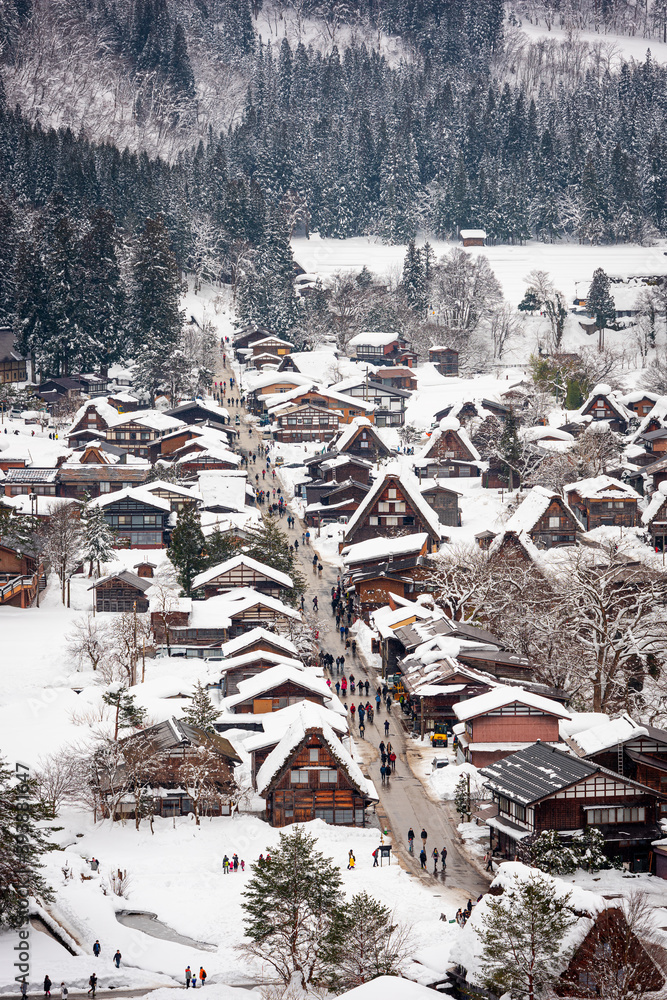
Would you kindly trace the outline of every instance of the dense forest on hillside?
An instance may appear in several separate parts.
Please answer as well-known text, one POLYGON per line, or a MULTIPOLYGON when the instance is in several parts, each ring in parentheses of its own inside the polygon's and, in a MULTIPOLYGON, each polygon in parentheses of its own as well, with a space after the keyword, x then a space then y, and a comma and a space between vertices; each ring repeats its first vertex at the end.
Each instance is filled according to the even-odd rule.
MULTIPOLYGON (((304 0, 264 9, 258 0, 8 0, 0 9, 4 90, 0 92, 0 311, 16 327, 19 347, 35 352, 45 370, 105 364, 114 356, 131 357, 138 347, 133 337, 114 337, 110 355, 99 332, 71 336, 91 323, 54 298, 71 280, 81 298, 93 279, 87 276, 95 253, 117 254, 119 296, 115 305, 127 318, 133 298, 132 264, 148 218, 162 218, 177 283, 179 268, 240 285, 246 315, 253 318, 252 295, 278 303, 282 333, 298 321, 291 283, 290 233, 318 231, 324 236, 377 235, 390 242, 405 242, 421 230, 439 237, 453 235, 459 226, 483 226, 496 242, 567 238, 587 242, 648 241, 667 232, 667 69, 648 56, 640 63, 617 63, 573 37, 537 46, 516 41, 519 18, 591 21, 620 30, 628 24, 629 6, 620 0, 568 0, 516 5, 508 13, 500 0, 358 0, 304 0), (168 158, 121 146, 82 116, 78 128, 50 127, 46 97, 24 100, 31 59, 58 59, 75 38, 85 39, 79 52, 92 60, 87 78, 112 66, 133 94, 126 116, 176 137, 168 158), (243 92, 221 128, 205 118, 215 74, 224 94, 243 92), (300 39, 263 42, 259 28, 279 15, 300 28, 300 39), (401 36, 401 58, 386 56, 378 39, 385 33, 401 36), (67 280, 54 281, 52 268, 57 260, 80 260, 67 280), (31 312, 40 308, 53 315, 39 321, 31 312)), ((667 3, 646 1, 644 31, 659 35, 667 3)))

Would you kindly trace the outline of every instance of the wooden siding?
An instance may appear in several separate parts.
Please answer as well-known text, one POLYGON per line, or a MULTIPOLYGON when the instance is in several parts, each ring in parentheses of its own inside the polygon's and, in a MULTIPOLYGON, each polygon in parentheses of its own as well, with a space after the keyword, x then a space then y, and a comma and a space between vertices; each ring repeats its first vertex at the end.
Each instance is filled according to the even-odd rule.
POLYGON ((97 585, 95 589, 96 595, 96 611, 101 612, 130 612, 136 609, 136 613, 146 613, 149 608, 149 602, 143 592, 122 579, 115 578, 97 585))
POLYGON ((576 533, 581 527, 574 516, 566 508, 564 502, 560 497, 554 497, 544 513, 529 531, 530 538, 540 547, 548 549, 565 544, 574 544, 576 537, 576 533))
POLYGON ((472 453, 462 440, 457 432, 451 429, 440 433, 434 432, 432 443, 426 452, 424 457, 430 460, 438 459, 442 461, 452 459, 465 462, 472 462, 477 461, 472 453))
POLYGON ((348 545, 376 537, 380 535, 387 537, 398 537, 410 534, 426 532, 430 535, 432 548, 437 548, 439 541, 433 538, 433 531, 403 491, 398 477, 388 477, 384 487, 366 513, 364 518, 346 538, 344 544, 348 545))

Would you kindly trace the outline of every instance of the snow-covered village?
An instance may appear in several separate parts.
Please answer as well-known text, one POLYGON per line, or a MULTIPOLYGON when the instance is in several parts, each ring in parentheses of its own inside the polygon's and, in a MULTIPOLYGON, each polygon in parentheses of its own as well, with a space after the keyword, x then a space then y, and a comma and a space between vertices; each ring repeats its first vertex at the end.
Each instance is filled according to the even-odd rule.
POLYGON ((3 0, 0 16, 0 996, 180 999, 201 988, 215 1000, 429 1000, 435 993, 458 1000, 665 1000, 667 993, 667 5, 659 0, 391 0, 3 0))

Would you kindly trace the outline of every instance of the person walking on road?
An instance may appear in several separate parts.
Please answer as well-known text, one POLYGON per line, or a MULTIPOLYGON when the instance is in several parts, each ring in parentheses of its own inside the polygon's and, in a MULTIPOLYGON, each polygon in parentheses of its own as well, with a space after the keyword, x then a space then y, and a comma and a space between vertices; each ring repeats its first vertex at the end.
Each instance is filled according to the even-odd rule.
POLYGON ((426 868, 427 856, 425 851, 423 847, 422 849, 419 856, 422 870, 426 868))
POLYGON ((192 975, 191 969, 189 965, 185 968, 185 974, 186 988, 190 988, 190 986, 192 975))
POLYGON ((423 845, 424 849, 426 844, 427 838, 427 831, 423 828, 420 835, 422 840, 423 845))
POLYGON ((206 970, 202 967, 200 967, 199 976, 201 983, 202 986, 205 985, 207 974, 206 970))
POLYGON ((378 693, 375 698, 376 708, 377 713, 379 714, 381 709, 381 697, 379 693, 378 693))
POLYGON ((122 956, 119 950, 117 948, 117 950, 113 957, 113 962, 114 960, 117 970, 120 966, 120 964, 122 956))
POLYGON ((415 835, 413 830, 411 826, 407 836, 408 839, 409 851, 412 855, 413 852, 415 835))
POLYGON ((99 940, 96 940, 93 946, 93 952, 95 957, 98 958, 100 954, 101 948, 101 946, 99 940))
POLYGON ((386 737, 389 733, 389 720, 386 719, 384 723, 384 729, 385 735, 386 737))
POLYGON ((441 853, 442 867, 443 871, 445 870, 446 866, 447 851, 446 847, 443 846, 441 853))
POLYGON ((486 863, 485 870, 493 873, 493 855, 490 850, 485 856, 485 861, 486 863))
POLYGON ((354 723, 356 708, 355 704, 352 702, 350 706, 350 711, 352 719, 352 723, 354 723))
POLYGON ((437 873, 437 866, 439 858, 439 853, 438 849, 434 847, 431 855, 433 859, 434 867, 434 874, 437 873))
POLYGON ((51 997, 51 989, 52 983, 47 973, 44 979, 44 993, 45 997, 51 997))
POLYGON ((89 987, 88 994, 94 999, 96 994, 97 976, 94 972, 89 978, 89 987))
POLYGON ((392 751, 389 755, 389 759, 392 772, 395 772, 396 754, 392 751))

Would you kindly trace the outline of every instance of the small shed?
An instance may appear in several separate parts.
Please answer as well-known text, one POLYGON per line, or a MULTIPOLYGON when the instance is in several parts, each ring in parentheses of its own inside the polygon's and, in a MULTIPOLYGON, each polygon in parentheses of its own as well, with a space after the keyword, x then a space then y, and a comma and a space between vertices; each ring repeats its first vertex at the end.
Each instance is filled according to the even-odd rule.
POLYGON ((117 573, 101 577, 87 589, 95 591, 96 607, 97 612, 131 612, 144 613, 149 610, 149 601, 145 593, 153 585, 150 581, 128 570, 123 570, 117 573))
POLYGON ((486 231, 482 229, 459 229, 459 236, 464 247, 477 246, 486 246, 487 235, 486 231))

